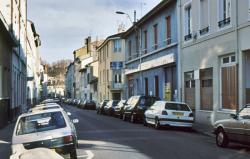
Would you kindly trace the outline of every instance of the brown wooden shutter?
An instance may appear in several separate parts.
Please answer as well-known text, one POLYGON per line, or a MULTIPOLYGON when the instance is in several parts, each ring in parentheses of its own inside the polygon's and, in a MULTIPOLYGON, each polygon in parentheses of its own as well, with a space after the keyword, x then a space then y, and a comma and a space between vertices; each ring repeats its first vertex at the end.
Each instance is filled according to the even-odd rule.
POLYGON ((166 26, 167 24, 167 44, 170 44, 171 42, 170 38, 171 40, 171 16, 168 16, 166 19, 166 24, 167 22, 166 26))
POLYGON ((238 72, 236 64, 235 66, 225 67, 223 67, 221 71, 221 75, 222 91, 221 90, 222 96, 222 108, 225 109, 236 109, 238 104, 238 72))

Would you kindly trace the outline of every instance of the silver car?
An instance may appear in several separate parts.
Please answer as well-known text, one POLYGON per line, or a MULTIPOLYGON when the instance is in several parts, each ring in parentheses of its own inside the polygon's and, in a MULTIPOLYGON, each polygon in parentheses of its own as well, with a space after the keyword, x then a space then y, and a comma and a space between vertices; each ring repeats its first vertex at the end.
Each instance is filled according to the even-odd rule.
POLYGON ((77 123, 78 120, 71 121, 65 111, 61 109, 47 109, 49 110, 36 111, 21 115, 18 119, 13 133, 12 140, 12 148, 19 144, 23 144, 24 148, 28 150, 36 148, 42 148, 40 147, 49 148, 54 150, 60 154, 70 154, 70 157, 73 159, 77 158, 76 150, 77 144, 77 136, 75 128, 73 123, 77 123))
POLYGON ((220 120, 214 123, 214 133, 216 136, 216 144, 220 147, 227 147, 230 141, 231 142, 237 142, 250 145, 250 105, 246 105, 244 108, 239 111, 239 113, 230 115, 231 117, 230 119, 220 120))

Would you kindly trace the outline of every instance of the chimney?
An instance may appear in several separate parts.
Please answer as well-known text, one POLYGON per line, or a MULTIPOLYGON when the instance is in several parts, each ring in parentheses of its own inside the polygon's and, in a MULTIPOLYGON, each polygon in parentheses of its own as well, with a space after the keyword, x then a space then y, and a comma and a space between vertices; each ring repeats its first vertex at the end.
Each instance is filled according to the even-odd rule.
POLYGON ((136 22, 136 10, 134 10, 134 25, 136 22))

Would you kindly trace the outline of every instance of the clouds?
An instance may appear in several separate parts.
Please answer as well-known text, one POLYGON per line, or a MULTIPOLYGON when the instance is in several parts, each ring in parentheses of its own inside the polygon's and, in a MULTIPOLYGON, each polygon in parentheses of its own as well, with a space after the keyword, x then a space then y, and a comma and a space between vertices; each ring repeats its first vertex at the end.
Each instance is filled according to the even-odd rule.
MULTIPOLYGON (((42 43, 41 50, 42 57, 50 62, 64 58, 73 58, 72 51, 82 46, 84 41, 84 37, 91 35, 94 40, 98 35, 99 39, 104 38, 112 34, 117 33, 117 27, 119 23, 124 22, 128 29, 130 23, 126 16, 120 15, 116 15, 114 11, 120 10, 131 14, 131 18, 135 8, 138 12, 138 15, 140 15, 140 4, 142 0, 29 0, 28 3, 28 17, 35 23, 36 29, 41 36, 42 43)), ((147 5, 143 7, 143 12, 145 13, 151 9, 158 3, 161 1, 159 0, 144 0, 147 4, 147 5)))

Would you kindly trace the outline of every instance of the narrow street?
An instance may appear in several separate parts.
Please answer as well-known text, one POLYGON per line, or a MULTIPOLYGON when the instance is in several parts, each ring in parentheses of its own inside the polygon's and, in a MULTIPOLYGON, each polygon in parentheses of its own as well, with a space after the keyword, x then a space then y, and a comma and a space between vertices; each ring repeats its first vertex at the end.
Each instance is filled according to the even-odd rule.
POLYGON ((94 155, 94 159, 105 159, 109 158, 120 159, 144 159, 148 158, 163 159, 169 158, 182 159, 184 158, 201 159, 205 158, 210 159, 241 159, 250 157, 250 148, 240 145, 231 145, 229 148, 225 149, 218 148, 215 144, 214 138, 201 135, 197 133, 174 129, 162 130, 156 130, 152 128, 145 127, 140 124, 132 124, 116 118, 101 115, 97 115, 95 111, 80 110, 72 107, 66 106, 66 109, 70 111, 73 115, 72 117, 78 118, 80 122, 77 126, 77 130, 79 135, 79 148, 78 155, 83 153, 82 151, 90 150, 94 155))
MULTIPOLYGON (((242 145, 231 144, 229 148, 226 149, 218 148, 215 144, 214 138, 201 135, 197 133, 178 129, 170 129, 156 130, 152 128, 146 127, 140 124, 132 124, 116 118, 101 115, 97 115, 95 111, 91 111, 79 109, 69 106, 64 106, 64 108, 72 113, 72 118, 78 118, 80 123, 76 126, 79 137, 79 147, 77 151, 78 155, 78 158, 85 158, 106 159, 110 158, 115 159, 147 159, 151 158, 158 159, 164 159, 168 158, 183 159, 187 158, 198 159, 205 159, 203 158, 212 159, 248 159, 250 156, 250 148, 242 145)), ((10 125, 0 131, 0 147, 1 159, 8 159, 11 151, 10 148, 10 144, 13 128, 13 124, 10 125)))

